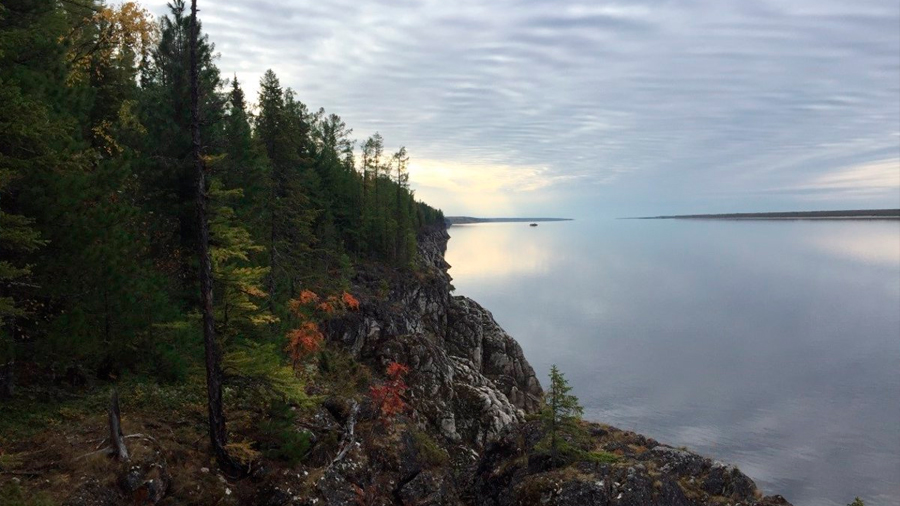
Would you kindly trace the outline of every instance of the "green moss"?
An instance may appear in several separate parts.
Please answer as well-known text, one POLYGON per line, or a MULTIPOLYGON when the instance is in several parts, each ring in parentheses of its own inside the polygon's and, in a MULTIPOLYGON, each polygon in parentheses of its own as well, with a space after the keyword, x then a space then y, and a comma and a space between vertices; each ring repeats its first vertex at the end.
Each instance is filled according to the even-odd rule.
POLYGON ((436 443, 430 435, 416 428, 411 428, 410 432, 416 452, 421 461, 431 466, 440 466, 446 464, 449 459, 448 453, 436 443))

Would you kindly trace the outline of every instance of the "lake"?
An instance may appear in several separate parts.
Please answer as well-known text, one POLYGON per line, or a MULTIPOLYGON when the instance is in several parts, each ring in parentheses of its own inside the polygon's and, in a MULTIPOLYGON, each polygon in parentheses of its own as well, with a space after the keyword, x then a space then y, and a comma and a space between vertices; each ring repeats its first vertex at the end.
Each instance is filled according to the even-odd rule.
POLYGON ((581 220, 569 222, 459 225, 451 227, 447 256, 457 293, 479 301, 520 344, 545 386, 551 363, 560 366, 585 408, 585 418, 640 432, 672 446, 683 446, 743 469, 768 494, 779 493, 798 506, 846 505, 859 495, 868 506, 900 505, 900 221, 849 221, 581 220))

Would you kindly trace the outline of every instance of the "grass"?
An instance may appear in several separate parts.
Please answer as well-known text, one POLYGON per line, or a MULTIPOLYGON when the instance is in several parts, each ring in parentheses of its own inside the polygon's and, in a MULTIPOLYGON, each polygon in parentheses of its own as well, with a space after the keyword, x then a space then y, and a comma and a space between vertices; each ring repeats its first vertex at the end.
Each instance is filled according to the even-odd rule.
POLYGON ((614 463, 620 460, 619 456, 605 451, 588 451, 580 453, 580 460, 593 463, 614 463))

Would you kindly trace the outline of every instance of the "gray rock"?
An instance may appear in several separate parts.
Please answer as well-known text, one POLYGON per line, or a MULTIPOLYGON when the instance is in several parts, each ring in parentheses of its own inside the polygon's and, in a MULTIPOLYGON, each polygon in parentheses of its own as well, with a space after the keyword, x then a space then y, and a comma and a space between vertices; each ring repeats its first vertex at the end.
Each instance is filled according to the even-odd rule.
POLYGON ((381 370, 393 361, 409 365, 411 372, 407 378, 411 406, 448 440, 465 443, 479 448, 497 436, 509 424, 522 421, 525 413, 535 412, 539 408, 542 390, 519 345, 494 320, 489 312, 470 299, 450 296, 450 279, 443 256, 449 236, 441 229, 419 238, 419 274, 382 271, 361 272, 356 280, 363 293, 384 292, 385 282, 389 286, 387 300, 376 298, 361 301, 360 311, 349 313, 327 323, 326 334, 331 341, 339 342, 357 358, 381 370))
POLYGON ((712 495, 716 495, 738 499, 752 497, 754 491, 756 487, 754 482, 736 468, 732 466, 727 466, 717 462, 713 464, 702 485, 703 490, 712 495))
POLYGON ((472 364, 474 369, 493 381, 496 386, 505 394, 512 404, 528 413, 539 411, 542 394, 542 389, 533 369, 525 358, 520 345, 497 324, 490 312, 469 298, 458 296, 451 299, 445 336, 447 350, 452 355, 468 359, 472 364))
POLYGON ((452 481, 444 474, 430 471, 424 471, 418 473, 411 479, 402 485, 395 494, 400 499, 400 503, 405 506, 455 506, 461 504, 452 481))

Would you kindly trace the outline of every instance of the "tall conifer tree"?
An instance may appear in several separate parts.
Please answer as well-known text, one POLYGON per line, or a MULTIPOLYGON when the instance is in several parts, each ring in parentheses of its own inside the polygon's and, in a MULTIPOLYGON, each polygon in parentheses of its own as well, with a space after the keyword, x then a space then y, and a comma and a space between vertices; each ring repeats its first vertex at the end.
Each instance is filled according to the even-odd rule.
POLYGON ((200 265, 200 285, 208 401, 208 414, 210 443, 219 465, 225 473, 234 476, 242 473, 241 467, 226 451, 227 435, 222 394, 221 350, 216 339, 213 302, 212 271, 212 263, 209 248, 209 228, 207 218, 207 201, 206 172, 202 151, 200 131, 200 83, 197 50, 197 0, 191 0, 190 43, 190 88, 191 142, 196 181, 196 216, 198 232, 197 253, 200 265))

